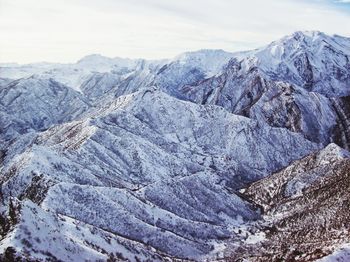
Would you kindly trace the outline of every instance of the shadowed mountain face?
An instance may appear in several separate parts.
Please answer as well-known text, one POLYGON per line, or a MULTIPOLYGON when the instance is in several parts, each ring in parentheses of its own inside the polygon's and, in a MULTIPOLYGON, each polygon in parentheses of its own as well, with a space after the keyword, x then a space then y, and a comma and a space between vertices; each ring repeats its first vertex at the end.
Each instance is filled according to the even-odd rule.
POLYGON ((238 247, 235 254, 230 254, 234 261, 239 256, 249 258, 253 261, 313 261, 328 254, 340 244, 349 242, 349 214, 348 209, 350 198, 349 190, 350 168, 350 154, 333 144, 331 144, 323 150, 295 162, 286 168, 266 178, 256 182, 243 190, 244 194, 263 210, 264 218, 256 235, 264 234, 264 240, 254 245, 248 244, 238 247))
POLYGON ((75 64, 39 64, 11 67, 0 67, 0 249, 1 259, 52 260, 72 261, 99 260, 158 261, 180 259, 189 259, 198 261, 218 259, 230 260, 267 261, 293 260, 312 261, 330 253, 348 242, 347 205, 349 154, 344 150, 350 147, 349 67, 350 40, 337 36, 331 37, 318 32, 297 32, 258 50, 231 54, 221 50, 205 50, 183 54, 171 60, 151 61, 110 58, 94 55, 86 57, 75 64))
POLYGON ((334 128, 332 140, 333 138, 334 142, 348 150, 350 149, 350 115, 350 96, 346 97, 336 98, 332 98, 331 101, 333 107, 337 117, 337 123, 335 127, 334 128))

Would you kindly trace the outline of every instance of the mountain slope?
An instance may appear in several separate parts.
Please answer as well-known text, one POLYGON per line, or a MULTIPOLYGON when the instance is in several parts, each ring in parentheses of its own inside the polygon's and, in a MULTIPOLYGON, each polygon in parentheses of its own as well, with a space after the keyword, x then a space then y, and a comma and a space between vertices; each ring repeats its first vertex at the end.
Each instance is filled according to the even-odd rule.
MULTIPOLYGON (((236 189, 286 165, 291 161, 316 150, 318 146, 284 129, 273 129, 266 125, 258 126, 256 122, 243 117, 232 115, 219 107, 203 106, 178 100, 159 91, 147 89, 127 96, 123 96, 81 121, 75 121, 54 127, 33 137, 24 138, 13 145, 6 154, 2 171, 1 194, 5 205, 10 205, 11 196, 21 200, 30 199, 51 216, 59 214, 91 225, 120 237, 143 243, 171 256, 196 259, 210 254, 216 245, 235 237, 231 231, 245 221, 256 220, 259 216, 252 206, 234 193, 236 189)), ((2 248, 14 245, 7 235, 2 248)), ((35 257, 44 255, 39 252, 35 257)))
MULTIPOLYGON (((342 96, 349 95, 350 42, 349 38, 331 37, 319 32, 298 32, 272 43, 266 47, 246 53, 244 57, 233 58, 227 65, 225 71, 220 75, 201 81, 194 85, 186 85, 180 90, 186 98, 195 103, 220 105, 229 111, 263 121, 275 127, 284 127, 295 132, 299 132, 312 141, 320 142, 325 145, 332 141, 332 136, 340 132, 342 137, 346 134, 335 123, 344 121, 338 117, 338 110, 333 104, 339 104, 342 96)), ((339 141, 341 146, 348 147, 348 142, 339 141)), ((345 110, 345 106, 341 105, 340 110, 345 110)))
POLYGON ((4 150, 9 142, 13 139, 23 134, 39 130, 45 130, 55 124, 66 122, 74 119, 89 108, 90 104, 81 94, 66 86, 51 79, 47 79, 37 76, 33 76, 28 78, 16 80, 11 82, 4 87, 0 89, 0 119, 1 123, 0 130, 0 150, 4 150))
POLYGON ((330 143, 325 149, 320 151, 295 162, 286 168, 266 178, 256 182, 243 191, 246 196, 263 209, 264 220, 261 224, 260 231, 264 232, 265 238, 254 245, 248 244, 237 249, 238 253, 230 256, 237 257, 239 253, 253 261, 294 261, 298 260, 307 261, 313 261, 330 253, 350 241, 348 233, 349 229, 348 223, 349 217, 348 207, 349 197, 350 153, 330 143))
POLYGON ((323 33, 316 31, 297 32, 290 36, 285 37, 278 41, 272 43, 262 50, 259 50, 251 56, 257 58, 259 67, 263 70, 274 80, 283 80, 304 88, 308 90, 320 93, 327 96, 348 96, 350 91, 349 87, 350 75, 349 71, 350 67, 350 39, 338 36, 329 36, 323 33))
POLYGON ((309 140, 326 145, 333 141, 346 148, 350 147, 345 129, 339 123, 344 122, 344 115, 349 113, 340 96, 349 95, 349 55, 350 39, 338 36, 330 36, 316 32, 299 32, 276 41, 265 47, 248 52, 230 53, 220 50, 204 50, 182 54, 171 60, 153 61, 108 58, 96 55, 86 57, 74 64, 63 65, 45 64, 1 68, 1 77, 12 77, 8 70, 21 71, 28 67, 37 70, 41 78, 51 78, 81 92, 85 99, 93 104, 112 100, 116 97, 137 91, 146 86, 157 86, 160 90, 178 98, 202 104, 213 104, 221 106, 233 113, 243 115, 269 124, 275 127, 285 127, 292 131, 301 133, 309 140), (72 80, 66 81, 67 76, 72 80))

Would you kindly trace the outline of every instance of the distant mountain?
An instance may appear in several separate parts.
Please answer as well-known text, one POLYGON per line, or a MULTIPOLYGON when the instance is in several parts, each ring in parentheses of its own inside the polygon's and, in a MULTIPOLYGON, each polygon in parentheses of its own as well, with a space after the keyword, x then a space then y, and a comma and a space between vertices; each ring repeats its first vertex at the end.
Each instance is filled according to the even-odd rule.
POLYGON ((110 58, 98 55, 90 55, 73 64, 58 64, 42 63, 25 65, 9 64, 0 66, 0 260, 13 261, 20 259, 27 261, 172 261, 176 259, 242 261, 314 261, 320 258, 347 257, 348 233, 348 190, 350 134, 350 38, 329 36, 319 32, 297 32, 256 50, 232 53, 221 50, 203 50, 181 54, 173 59, 157 60, 110 58))

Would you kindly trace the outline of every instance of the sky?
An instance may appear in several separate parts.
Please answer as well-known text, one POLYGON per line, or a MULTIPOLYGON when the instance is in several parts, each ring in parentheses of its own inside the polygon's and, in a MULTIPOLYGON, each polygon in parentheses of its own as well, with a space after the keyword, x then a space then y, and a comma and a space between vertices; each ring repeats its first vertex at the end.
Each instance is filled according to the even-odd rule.
POLYGON ((145 58, 150 59, 169 58, 183 52, 201 49, 223 49, 229 51, 239 51, 257 48, 279 38, 299 30, 318 30, 330 34, 337 34, 350 37, 350 0, 182 0, 24 0, 0 0, 0 63, 14 62, 27 63, 44 61, 55 62, 74 62, 89 54, 99 54, 111 57, 145 58))

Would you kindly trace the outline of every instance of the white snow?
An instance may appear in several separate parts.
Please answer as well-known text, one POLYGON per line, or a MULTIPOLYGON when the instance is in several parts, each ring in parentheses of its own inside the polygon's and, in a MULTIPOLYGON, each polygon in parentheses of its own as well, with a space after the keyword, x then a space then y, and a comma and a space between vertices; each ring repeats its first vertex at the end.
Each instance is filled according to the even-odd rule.
POLYGON ((339 247, 337 247, 335 251, 331 254, 325 257, 318 260, 316 261, 321 262, 346 262, 350 261, 350 244, 346 244, 339 247))

